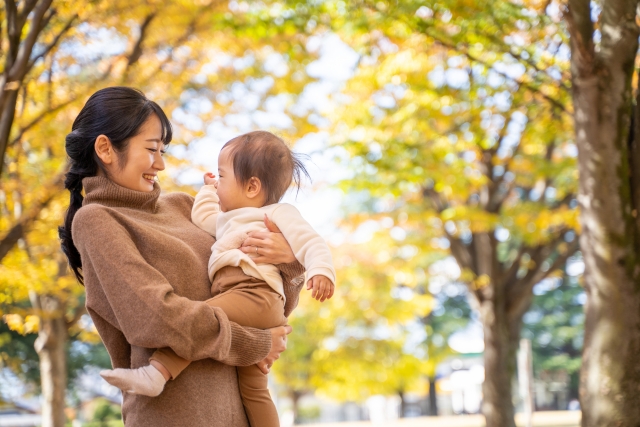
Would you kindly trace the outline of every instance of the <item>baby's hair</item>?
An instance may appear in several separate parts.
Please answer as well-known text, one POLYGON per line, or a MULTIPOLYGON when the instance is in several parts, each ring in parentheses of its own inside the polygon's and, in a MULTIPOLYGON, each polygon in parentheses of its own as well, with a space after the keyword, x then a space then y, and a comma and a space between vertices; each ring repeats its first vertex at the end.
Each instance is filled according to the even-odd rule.
POLYGON ((293 181, 299 191, 303 175, 310 179, 310 176, 303 163, 303 155, 293 152, 281 138, 267 131, 254 131, 239 136, 228 141, 222 148, 229 148, 236 180, 244 187, 253 176, 260 180, 262 188, 266 195, 265 205, 278 203, 282 198, 293 181))

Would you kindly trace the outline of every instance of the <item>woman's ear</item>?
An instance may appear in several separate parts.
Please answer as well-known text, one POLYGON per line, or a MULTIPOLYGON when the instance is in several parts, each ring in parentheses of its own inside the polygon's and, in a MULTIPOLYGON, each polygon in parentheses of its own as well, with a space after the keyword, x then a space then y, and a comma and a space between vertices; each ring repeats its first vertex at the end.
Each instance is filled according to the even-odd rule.
POLYGON ((259 196, 261 192, 261 181, 256 177, 251 177, 246 186, 246 196, 251 199, 259 196))
POLYGON ((94 146, 95 151, 98 157, 99 157, 103 164, 108 165, 113 164, 115 157, 115 152, 110 140, 107 136, 103 135, 99 135, 96 139, 94 146))

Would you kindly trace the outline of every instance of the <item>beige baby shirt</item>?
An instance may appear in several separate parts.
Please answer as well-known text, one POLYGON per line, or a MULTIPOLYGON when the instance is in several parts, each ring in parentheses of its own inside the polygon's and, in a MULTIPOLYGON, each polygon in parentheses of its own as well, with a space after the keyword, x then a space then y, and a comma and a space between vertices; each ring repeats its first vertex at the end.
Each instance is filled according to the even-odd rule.
POLYGON ((260 208, 247 207, 225 212, 220 212, 219 199, 214 185, 204 185, 197 194, 192 210, 192 222, 215 237, 216 241, 212 247, 212 253, 208 266, 209 276, 211 280, 215 273, 224 266, 238 266, 246 274, 263 280, 277 292, 285 298, 281 276, 278 269, 272 264, 256 264, 250 255, 244 253, 238 249, 251 231, 265 231, 264 214, 277 225, 290 245, 296 258, 307 269, 307 279, 320 274, 325 276, 335 284, 336 276, 329 247, 324 240, 301 215, 294 206, 284 203, 271 204, 260 208))

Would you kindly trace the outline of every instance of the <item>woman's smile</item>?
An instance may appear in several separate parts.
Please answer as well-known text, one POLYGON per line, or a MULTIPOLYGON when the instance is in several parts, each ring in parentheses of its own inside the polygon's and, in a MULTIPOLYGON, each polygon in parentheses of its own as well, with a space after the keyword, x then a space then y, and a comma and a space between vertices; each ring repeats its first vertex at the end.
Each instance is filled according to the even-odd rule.
POLYGON ((151 184, 153 185, 155 181, 156 175, 154 174, 142 174, 143 178, 151 184))

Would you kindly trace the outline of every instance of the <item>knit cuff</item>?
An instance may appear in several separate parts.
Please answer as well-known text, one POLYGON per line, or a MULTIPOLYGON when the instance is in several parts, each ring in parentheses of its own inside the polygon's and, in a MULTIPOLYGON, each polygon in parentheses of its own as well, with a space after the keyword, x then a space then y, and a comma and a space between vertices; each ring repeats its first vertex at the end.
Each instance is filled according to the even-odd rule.
POLYGON ((289 284, 298 285, 299 283, 304 281, 304 278, 299 277, 305 274, 305 270, 304 266, 297 260, 291 263, 283 264, 277 264, 276 266, 280 272, 283 279, 285 285, 289 284))
POLYGON ((304 267, 297 261, 287 264, 278 264, 277 267, 280 271, 283 278, 283 288, 285 296, 284 316, 288 318, 292 311, 297 307, 299 300, 299 295, 304 284, 304 267))
POLYGON ((229 355, 223 362, 228 365, 235 366, 249 366, 255 364, 267 357, 271 349, 271 334, 269 330, 264 330, 247 327, 243 327, 233 322, 229 322, 231 329, 231 343, 229 355))

